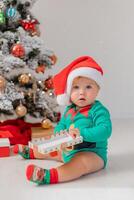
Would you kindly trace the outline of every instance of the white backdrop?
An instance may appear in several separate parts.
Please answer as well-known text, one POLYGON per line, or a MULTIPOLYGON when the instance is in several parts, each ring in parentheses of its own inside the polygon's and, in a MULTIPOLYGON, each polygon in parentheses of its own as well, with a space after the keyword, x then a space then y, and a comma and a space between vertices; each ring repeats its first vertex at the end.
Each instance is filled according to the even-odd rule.
POLYGON ((54 69, 54 73, 56 73, 78 56, 87 55, 91 56, 103 67, 105 75, 104 80, 104 85, 99 98, 110 110, 113 118, 134 118, 134 67, 134 11, 133 13, 134 5, 134 0, 63 0, 38 0, 32 11, 40 22, 41 36, 43 38, 46 48, 53 50, 58 57, 58 61, 54 69))

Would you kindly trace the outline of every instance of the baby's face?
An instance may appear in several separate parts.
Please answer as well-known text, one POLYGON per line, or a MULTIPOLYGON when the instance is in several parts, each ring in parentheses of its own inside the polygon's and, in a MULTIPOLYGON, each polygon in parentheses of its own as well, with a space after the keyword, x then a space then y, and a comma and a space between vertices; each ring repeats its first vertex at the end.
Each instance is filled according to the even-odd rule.
POLYGON ((96 82, 91 79, 84 77, 78 77, 74 79, 73 82, 71 90, 71 101, 76 105, 79 107, 83 107, 91 104, 94 102, 99 91, 99 87, 96 83, 96 82))

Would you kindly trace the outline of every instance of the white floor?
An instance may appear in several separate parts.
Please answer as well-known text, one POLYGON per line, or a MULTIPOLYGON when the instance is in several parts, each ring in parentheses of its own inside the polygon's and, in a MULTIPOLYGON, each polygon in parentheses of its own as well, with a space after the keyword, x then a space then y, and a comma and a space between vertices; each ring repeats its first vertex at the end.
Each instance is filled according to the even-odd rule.
POLYGON ((84 177, 75 181, 56 185, 38 186, 28 182, 25 177, 25 169, 28 164, 32 163, 37 164, 42 167, 47 168, 54 167, 61 164, 53 161, 29 160, 24 160, 17 156, 13 156, 6 158, 0 158, 0 200, 24 200, 29 199, 33 200, 38 199, 50 200, 56 199, 61 200, 72 199, 81 199, 83 198, 95 200, 112 200, 116 199, 120 200, 133 199, 134 197, 134 120, 113 120, 113 134, 109 142, 109 161, 107 169, 84 177))

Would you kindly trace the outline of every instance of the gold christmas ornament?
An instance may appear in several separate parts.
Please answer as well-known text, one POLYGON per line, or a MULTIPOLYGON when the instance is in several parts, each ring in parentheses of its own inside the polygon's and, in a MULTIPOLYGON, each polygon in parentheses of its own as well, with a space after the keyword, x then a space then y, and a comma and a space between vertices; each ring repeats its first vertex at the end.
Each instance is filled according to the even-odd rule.
POLYGON ((37 73, 44 73, 45 71, 45 65, 41 65, 37 67, 36 70, 37 73))
POLYGON ((4 90, 4 89, 6 86, 6 81, 4 77, 0 76, 0 90, 4 90))
POLYGON ((52 122, 48 119, 43 119, 41 124, 42 126, 42 128, 47 129, 51 128, 52 126, 52 122))
POLYGON ((19 83, 25 85, 23 84, 28 84, 30 80, 30 78, 28 74, 24 74, 20 75, 19 79, 19 83))
POLYGON ((15 111, 18 116, 21 117, 25 116, 27 112, 27 108, 21 104, 20 105, 16 107, 15 111))

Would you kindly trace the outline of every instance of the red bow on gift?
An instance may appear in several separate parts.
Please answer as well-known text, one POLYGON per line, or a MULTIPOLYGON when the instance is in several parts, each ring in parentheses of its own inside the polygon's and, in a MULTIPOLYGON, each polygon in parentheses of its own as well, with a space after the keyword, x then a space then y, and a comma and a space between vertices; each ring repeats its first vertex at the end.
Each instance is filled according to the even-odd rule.
POLYGON ((24 20, 20 20, 20 23, 25 30, 30 31, 35 31, 36 29, 36 24, 38 24, 38 21, 36 20, 32 20, 28 21, 24 20))
POLYGON ((27 142, 31 140, 31 124, 29 124, 20 119, 15 119, 17 120, 8 120, 2 123, 0 123, 0 137, 5 138, 9 138, 10 142, 11 145, 18 144, 22 144, 26 145, 29 143, 27 142))
POLYGON ((1 130, 0 130, 0 138, 10 138, 14 136, 8 131, 3 130, 5 131, 1 130))

